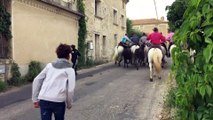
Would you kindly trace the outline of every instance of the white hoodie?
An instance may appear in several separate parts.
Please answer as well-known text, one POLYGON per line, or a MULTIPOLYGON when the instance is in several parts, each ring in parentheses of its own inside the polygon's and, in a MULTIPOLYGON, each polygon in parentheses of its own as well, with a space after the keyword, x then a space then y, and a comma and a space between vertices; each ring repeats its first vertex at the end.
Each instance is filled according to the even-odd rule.
POLYGON ((66 102, 67 107, 70 107, 72 103, 73 99, 75 84, 75 72, 68 60, 64 59, 57 59, 57 60, 51 63, 48 63, 44 69, 41 72, 34 80, 33 83, 32 94, 32 98, 33 102, 35 102, 41 100, 45 100, 55 102, 66 102))

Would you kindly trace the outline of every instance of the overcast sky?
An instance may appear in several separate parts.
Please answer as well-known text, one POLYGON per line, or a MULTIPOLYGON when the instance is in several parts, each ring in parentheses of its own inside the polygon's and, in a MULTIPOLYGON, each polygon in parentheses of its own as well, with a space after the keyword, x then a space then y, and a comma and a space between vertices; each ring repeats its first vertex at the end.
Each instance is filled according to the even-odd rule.
MULTIPOLYGON (((128 18, 131 19, 140 19, 153 18, 157 18, 156 15, 154 3, 154 0, 129 0, 129 2, 127 4, 127 13, 126 13, 128 18)), ((158 16, 159 20, 163 15, 166 20, 166 13, 165 8, 167 5, 171 5, 175 0, 155 0, 156 2, 157 9, 158 13, 158 16)))

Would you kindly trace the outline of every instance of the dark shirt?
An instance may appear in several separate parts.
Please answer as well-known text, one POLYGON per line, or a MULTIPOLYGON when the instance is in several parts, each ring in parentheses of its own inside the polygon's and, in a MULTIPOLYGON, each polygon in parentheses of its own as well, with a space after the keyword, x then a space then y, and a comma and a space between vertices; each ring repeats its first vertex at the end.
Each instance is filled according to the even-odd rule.
POLYGON ((135 35, 130 38, 133 43, 138 44, 139 42, 139 37, 135 35))
POLYGON ((81 55, 77 49, 73 49, 71 53, 72 55, 71 61, 74 62, 77 60, 78 56, 82 56, 81 55))

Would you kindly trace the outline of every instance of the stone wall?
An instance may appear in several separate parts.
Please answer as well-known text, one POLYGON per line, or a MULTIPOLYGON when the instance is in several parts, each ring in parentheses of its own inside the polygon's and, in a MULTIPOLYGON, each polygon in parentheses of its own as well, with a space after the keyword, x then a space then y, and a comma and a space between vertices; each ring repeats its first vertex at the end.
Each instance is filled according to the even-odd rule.
POLYGON ((100 0, 100 4, 99 8, 98 15, 95 14, 95 0, 86 0, 85 3, 85 7, 86 7, 85 11, 87 22, 87 32, 88 30, 86 41, 91 43, 94 49, 90 49, 89 53, 93 59, 98 60, 96 61, 103 60, 110 60, 112 59, 112 55, 114 51, 114 48, 120 40, 123 35, 125 34, 126 30, 126 7, 123 8, 122 4, 122 0, 100 0), (117 12, 117 23, 114 23, 113 16, 113 11, 116 10, 117 12), (98 37, 99 35, 99 40, 94 40, 98 38, 94 37, 98 37), (123 16, 123 21, 121 20, 121 16, 123 16), (117 40, 115 39, 115 35, 117 36, 117 40), (103 42, 103 40, 104 39, 107 41, 103 42))

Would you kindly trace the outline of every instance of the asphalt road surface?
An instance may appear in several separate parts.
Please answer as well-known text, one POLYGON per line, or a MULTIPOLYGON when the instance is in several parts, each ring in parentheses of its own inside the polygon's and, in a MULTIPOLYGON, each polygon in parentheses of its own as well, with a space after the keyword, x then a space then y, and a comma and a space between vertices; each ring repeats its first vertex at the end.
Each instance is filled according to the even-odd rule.
MULTIPOLYGON (((133 66, 131 66, 128 68, 119 67, 111 63, 106 64, 96 67, 89 69, 79 71, 79 76, 76 84, 75 95, 75 101, 71 110, 66 110, 65 120, 160 120, 162 107, 164 99, 163 99, 166 92, 166 81, 168 78, 169 66, 170 62, 169 61, 164 69, 163 67, 162 76, 162 80, 155 77, 153 82, 149 82, 149 70, 148 66, 143 67, 138 70, 133 66)), ((0 120, 40 120, 40 116, 39 109, 34 108, 31 100, 28 96, 23 99, 13 102, 9 104, 2 105, 0 109, 0 120)), ((32 87, 28 84, 28 88, 32 87)))

